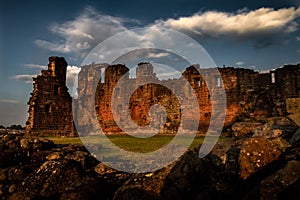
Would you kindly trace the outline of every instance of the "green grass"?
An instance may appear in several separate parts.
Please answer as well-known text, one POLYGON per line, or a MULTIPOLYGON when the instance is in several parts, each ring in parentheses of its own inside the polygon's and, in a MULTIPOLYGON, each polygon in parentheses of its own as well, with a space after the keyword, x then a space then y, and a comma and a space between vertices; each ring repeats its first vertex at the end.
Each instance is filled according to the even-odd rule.
POLYGON ((42 138, 51 140, 56 144, 82 144, 82 143, 79 137, 42 137, 42 138))
MULTIPOLYGON (((114 136, 108 136, 108 137, 112 143, 125 150, 135 152, 149 152, 154 151, 168 144, 173 138, 173 136, 155 136, 148 138, 139 138, 126 135, 116 135, 114 136)), ((85 137, 46 137, 46 139, 50 139, 51 140, 56 144, 82 144, 82 140, 83 140, 85 144, 100 144, 104 146, 105 146, 107 142, 107 140, 105 140, 105 136, 87 136, 85 137)), ((190 150, 197 146, 203 143, 204 137, 200 136, 196 136, 190 146, 190 150)), ((222 140, 225 138, 221 138, 218 140, 222 140)))

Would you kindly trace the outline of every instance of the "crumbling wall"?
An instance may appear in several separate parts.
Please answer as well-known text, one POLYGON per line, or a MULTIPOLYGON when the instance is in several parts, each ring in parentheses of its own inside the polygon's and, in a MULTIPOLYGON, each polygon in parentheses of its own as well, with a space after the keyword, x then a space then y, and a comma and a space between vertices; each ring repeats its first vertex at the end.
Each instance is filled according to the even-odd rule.
MULTIPOLYGON (((228 67, 218 68, 219 74, 213 69, 200 68, 198 64, 190 66, 182 73, 182 77, 165 80, 158 80, 151 63, 139 63, 136 70, 136 78, 129 78, 129 69, 124 65, 94 64, 82 67, 78 77, 78 99, 74 99, 75 121, 81 132, 91 134, 98 133, 101 128, 106 134, 119 132, 123 130, 116 124, 120 124, 124 127, 128 126, 127 121, 132 119, 134 123, 140 126, 146 126, 153 122, 159 122, 163 120, 159 114, 155 117, 149 115, 150 108, 156 104, 160 104, 166 110, 166 123, 160 128, 162 133, 175 133, 181 125, 186 130, 196 129, 192 125, 195 120, 199 121, 199 131, 206 132, 211 120, 212 105, 215 100, 211 96, 219 90, 222 82, 226 91, 227 105, 226 110, 225 127, 230 125, 237 121, 249 120, 264 121, 267 117, 292 115, 297 114, 300 94, 300 65, 290 65, 265 73, 259 73, 252 70, 228 67), (191 107, 193 93, 197 97, 200 113, 194 113, 198 110, 191 107), (137 88, 132 94, 129 102, 124 102, 123 96, 133 90, 137 88), (117 113, 113 116, 112 110, 112 98, 114 99, 117 113), (126 115, 124 105, 128 103, 130 116, 126 115), (121 77, 127 84, 116 86, 121 77), (186 119, 184 123, 180 124, 182 116, 186 119), (208 90, 208 85, 212 85, 213 89, 208 90), (146 80, 156 82, 147 84, 146 80), (189 110, 183 113, 181 109, 189 110), (178 95, 174 94, 175 88, 178 95)), ((29 116, 26 125, 26 135, 62 135, 73 136, 76 132, 73 121, 72 104, 72 99, 69 94, 66 85, 66 74, 67 64, 64 58, 49 57, 48 70, 42 70, 40 75, 34 78, 34 88, 29 101, 29 116)))
POLYGON ((66 86, 66 77, 67 63, 64 58, 60 57, 49 57, 48 70, 42 70, 40 75, 35 78, 33 78, 34 82, 33 84, 34 88, 28 103, 29 107, 29 116, 25 128, 25 132, 27 136, 36 135, 42 136, 49 135, 74 136, 76 131, 75 130, 73 122, 72 105, 72 99, 68 92, 68 88, 66 86))
MULTIPOLYGON (((97 119, 101 126, 102 130, 107 133, 114 133, 122 130, 116 125, 120 123, 126 126, 127 119, 123 117, 125 111, 123 107, 124 103, 120 97, 135 87, 139 86, 137 90, 133 93, 129 102, 130 116, 136 124, 143 126, 148 125, 151 120, 149 114, 150 107, 155 104, 161 104, 167 109, 167 122, 163 128, 163 132, 172 133, 176 132, 180 124, 181 117, 187 119, 184 124, 181 124, 184 129, 191 129, 189 121, 199 120, 199 132, 205 132, 210 123, 212 108, 212 92, 217 92, 221 81, 223 82, 227 98, 227 103, 225 123, 225 127, 230 125, 237 121, 251 120, 258 121, 263 121, 267 118, 273 116, 283 116, 287 115, 286 104, 286 99, 292 97, 299 97, 299 86, 300 82, 299 65, 292 65, 277 69, 267 73, 260 73, 253 70, 247 69, 227 67, 218 68, 221 77, 212 69, 205 69, 195 65, 190 66, 182 73, 182 77, 177 79, 159 80, 159 84, 142 84, 144 79, 150 79, 157 80, 151 64, 147 63, 140 63, 136 70, 136 78, 129 78, 128 73, 129 69, 124 65, 113 65, 105 67, 105 80, 100 81, 96 91, 95 106, 97 119), (190 107, 192 92, 197 96, 200 113, 199 119, 195 119, 195 114, 192 110, 183 116, 180 107, 190 107), (112 111, 111 99, 114 89, 115 91, 116 109, 118 113, 113 118, 112 111), (121 77, 127 80, 126 86, 121 89, 116 87, 117 82, 121 77), (213 91, 209 91, 208 87, 208 83, 215 86, 213 91), (179 94, 177 97, 173 93, 175 88, 179 89, 179 94), (192 86, 192 90, 185 86, 186 81, 192 86)), ((83 70, 79 76, 79 81, 85 84, 84 88, 94 82, 88 78, 84 78, 88 73, 83 70)), ((160 119, 151 119, 155 121, 160 119)))
POLYGON ((95 110, 98 110, 98 101, 94 100, 99 91, 96 87, 98 83, 104 82, 105 77, 104 72, 108 65, 109 64, 93 64, 89 65, 83 66, 82 67, 78 76, 78 90, 77 88, 78 98, 74 99, 74 103, 73 103, 75 111, 74 113, 75 119, 74 117, 75 123, 77 128, 80 128, 77 133, 86 133, 93 134, 93 132, 98 132, 100 129, 96 115, 95 110))

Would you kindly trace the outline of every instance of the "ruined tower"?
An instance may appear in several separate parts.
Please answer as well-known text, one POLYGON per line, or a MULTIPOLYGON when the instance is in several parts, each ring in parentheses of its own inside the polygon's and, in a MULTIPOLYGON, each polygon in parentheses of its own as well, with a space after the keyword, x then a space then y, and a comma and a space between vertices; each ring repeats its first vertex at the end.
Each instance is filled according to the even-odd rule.
POLYGON ((55 136, 74 136, 76 131, 75 130, 73 121, 72 104, 72 99, 70 95, 66 86, 66 81, 67 63, 63 57, 58 57, 54 56, 49 58, 48 70, 42 70, 40 75, 33 79, 33 84, 34 88, 28 103, 29 107, 29 116, 25 128, 25 134, 29 136, 33 135, 36 136, 44 136, 48 135, 55 136))

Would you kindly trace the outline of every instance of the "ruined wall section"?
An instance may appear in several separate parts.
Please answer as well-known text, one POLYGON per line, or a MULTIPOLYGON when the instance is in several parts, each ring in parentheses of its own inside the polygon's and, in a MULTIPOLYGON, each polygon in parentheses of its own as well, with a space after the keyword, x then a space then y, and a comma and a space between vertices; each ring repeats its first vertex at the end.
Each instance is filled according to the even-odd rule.
POLYGON ((129 104, 130 114, 133 121, 138 125, 143 127, 149 125, 152 121, 151 128, 158 128, 165 132, 169 131, 170 132, 175 131, 179 128, 180 113, 179 102, 177 98, 171 90, 160 84, 164 84, 156 77, 153 66, 149 63, 139 63, 136 69, 135 88, 138 88, 131 96, 129 104), (159 105, 164 108, 166 116, 166 121, 165 125, 161 127, 159 122, 163 121, 163 117, 160 112, 163 112, 160 110, 156 110, 152 117, 149 115, 150 109, 155 105, 159 105))
POLYGON ((276 97, 282 100, 286 98, 290 98, 300 96, 300 64, 296 65, 287 65, 282 68, 279 68, 275 70, 275 83, 272 83, 275 85, 276 89, 276 97))
POLYGON ((76 131, 75 130, 73 122, 72 107, 72 99, 68 92, 68 88, 66 86, 66 73, 67 63, 64 58, 56 57, 49 57, 49 61, 48 70, 42 70, 40 75, 35 78, 33 78, 34 82, 33 84, 34 88, 28 103, 29 107, 29 115, 28 120, 26 123, 25 132, 27 136, 36 135, 40 136, 51 135, 70 136, 74 136, 76 131))
MULTIPOLYGON (((130 70, 124 65, 119 64, 117 65, 112 65, 108 66, 105 70, 105 80, 101 82, 101 80, 98 84, 95 100, 96 104, 95 106, 96 110, 97 118, 99 122, 101 127, 106 133, 119 132, 121 131, 117 125, 115 120, 116 120, 119 121, 120 117, 117 116, 116 119, 114 119, 112 112, 112 106, 111 101, 114 90, 116 90, 115 95, 117 96, 113 97, 117 100, 118 100, 118 96, 122 96, 121 91, 126 92, 126 88, 128 89, 132 86, 128 85, 127 84, 125 89, 121 90, 121 89, 116 87, 116 85, 119 80, 123 75, 128 74, 122 78, 129 80, 129 73, 128 73, 126 73, 130 70)), ((117 108, 121 112, 122 108, 117 108)), ((116 104, 118 105, 118 101, 116 104)))
POLYGON ((97 119, 95 111, 96 107, 95 106, 97 102, 95 100, 95 96, 97 91, 97 87, 98 83, 104 82, 105 76, 104 71, 110 65, 106 64, 92 64, 88 65, 82 66, 81 70, 78 76, 78 98, 74 102, 74 108, 76 109, 75 116, 75 123, 77 128, 81 127, 80 128, 79 133, 89 133, 90 135, 95 134, 92 132, 98 132, 100 129, 97 119))
MULTIPOLYGON (((127 85, 119 86, 120 88, 115 87, 118 81, 124 74, 128 72, 128 68, 123 65, 113 65, 106 68, 105 73, 105 81, 99 82, 97 91, 96 104, 97 117, 103 130, 108 133, 113 133, 121 131, 116 124, 120 123, 126 126, 126 120, 123 122, 125 109, 121 106, 125 102, 121 102, 123 93, 128 93, 134 87, 139 87, 132 95, 129 104, 130 116, 137 125, 148 125, 151 120, 149 114, 149 110, 153 104, 161 104, 166 108, 168 116, 167 124, 162 128, 167 132, 171 132, 177 129, 181 118, 180 106, 191 110, 184 115, 187 120, 185 124, 181 124, 187 131, 190 127, 189 121, 199 120, 199 130, 206 130, 209 125, 211 116, 213 99, 211 98, 220 88, 221 80, 224 85, 227 98, 227 102, 225 126, 229 126, 236 121, 252 120, 255 121, 262 121, 271 116, 281 116, 286 115, 286 99, 293 97, 300 97, 299 87, 300 75, 299 73, 300 65, 287 66, 274 70, 269 73, 260 73, 249 69, 226 67, 218 68, 220 74, 214 72, 215 70, 207 68, 200 68, 199 65, 193 65, 189 67, 182 73, 182 77, 158 81, 167 87, 155 84, 144 84, 145 79, 150 79, 157 80, 151 64, 147 63, 140 63, 137 68, 136 74, 136 78, 129 78, 128 74, 124 77, 127 81, 127 85), (200 115, 199 119, 195 119, 195 109, 189 108, 191 100, 192 94, 196 95, 198 102, 200 111, 200 115), (114 89, 115 93, 117 115, 113 118, 111 111, 111 100, 114 89), (210 91, 208 88, 208 83, 214 87, 210 91), (177 98, 174 94, 175 88, 178 94, 177 98)), ((86 80, 87 85, 91 80, 86 80)))
MULTIPOLYGON (((183 78, 187 80, 186 84, 190 84, 191 88, 186 85, 184 89, 183 95, 186 96, 181 98, 186 98, 186 101, 183 101, 183 105, 186 109, 187 108, 191 110, 189 113, 189 115, 185 116, 191 122, 185 125, 184 123, 183 126, 184 128, 188 128, 192 123, 195 119, 195 114, 191 107, 189 108, 189 103, 191 95, 191 92, 195 94, 198 100, 200 115, 198 121, 199 119, 199 126, 205 133, 205 131, 209 125, 211 114, 212 109, 211 94, 214 91, 209 91, 208 87, 207 86, 208 83, 205 81, 215 81, 204 75, 208 72, 205 72, 206 69, 200 69, 198 65, 193 65, 189 67, 183 72, 183 78)), ((183 87, 181 86, 179 85, 179 87, 183 87)))
MULTIPOLYGON (((173 132, 178 129, 180 118, 180 105, 178 100, 172 92, 172 91, 160 85, 153 83, 146 84, 147 81, 154 82, 158 81, 158 79, 153 71, 153 66, 148 63, 139 63, 136 72, 136 78, 130 79, 129 76, 129 69, 123 65, 112 65, 106 68, 105 73, 105 81, 98 84, 96 96, 96 105, 95 107, 98 120, 102 130, 107 134, 119 133, 122 131, 117 124, 120 124, 127 129, 132 129, 128 125, 128 120, 132 120, 137 125, 143 127, 149 125, 151 121, 154 122, 158 122, 162 120, 159 114, 154 116, 158 118, 151 118, 149 112, 152 105, 159 104, 165 108, 167 115, 165 127, 160 127, 165 132, 173 132), (124 102, 124 95, 131 92, 129 102, 124 102), (116 86, 121 77, 127 83, 116 86), (112 107, 112 97, 115 101, 115 108, 112 107), (124 109, 124 105, 128 105, 128 110, 124 109), (116 112, 114 116, 112 112, 113 108, 116 112), (130 114, 126 116, 126 112, 130 114)), ((153 126, 158 126, 159 124, 154 123, 153 126)))

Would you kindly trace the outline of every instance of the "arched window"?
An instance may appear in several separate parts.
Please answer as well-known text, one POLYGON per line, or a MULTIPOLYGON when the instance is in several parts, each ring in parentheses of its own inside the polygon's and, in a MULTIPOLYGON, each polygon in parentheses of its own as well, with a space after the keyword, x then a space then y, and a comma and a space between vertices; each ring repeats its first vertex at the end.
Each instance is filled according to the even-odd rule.
POLYGON ((221 87, 221 78, 219 77, 217 77, 217 87, 221 87))
POLYGON ((105 68, 101 68, 101 79, 100 77, 101 81, 99 82, 104 83, 105 81, 105 68))
POLYGON ((276 81, 275 77, 275 73, 273 72, 271 72, 271 83, 275 83, 275 79, 276 81))
POLYGON ((199 78, 194 78, 194 84, 196 88, 200 88, 201 86, 201 79, 199 78))

